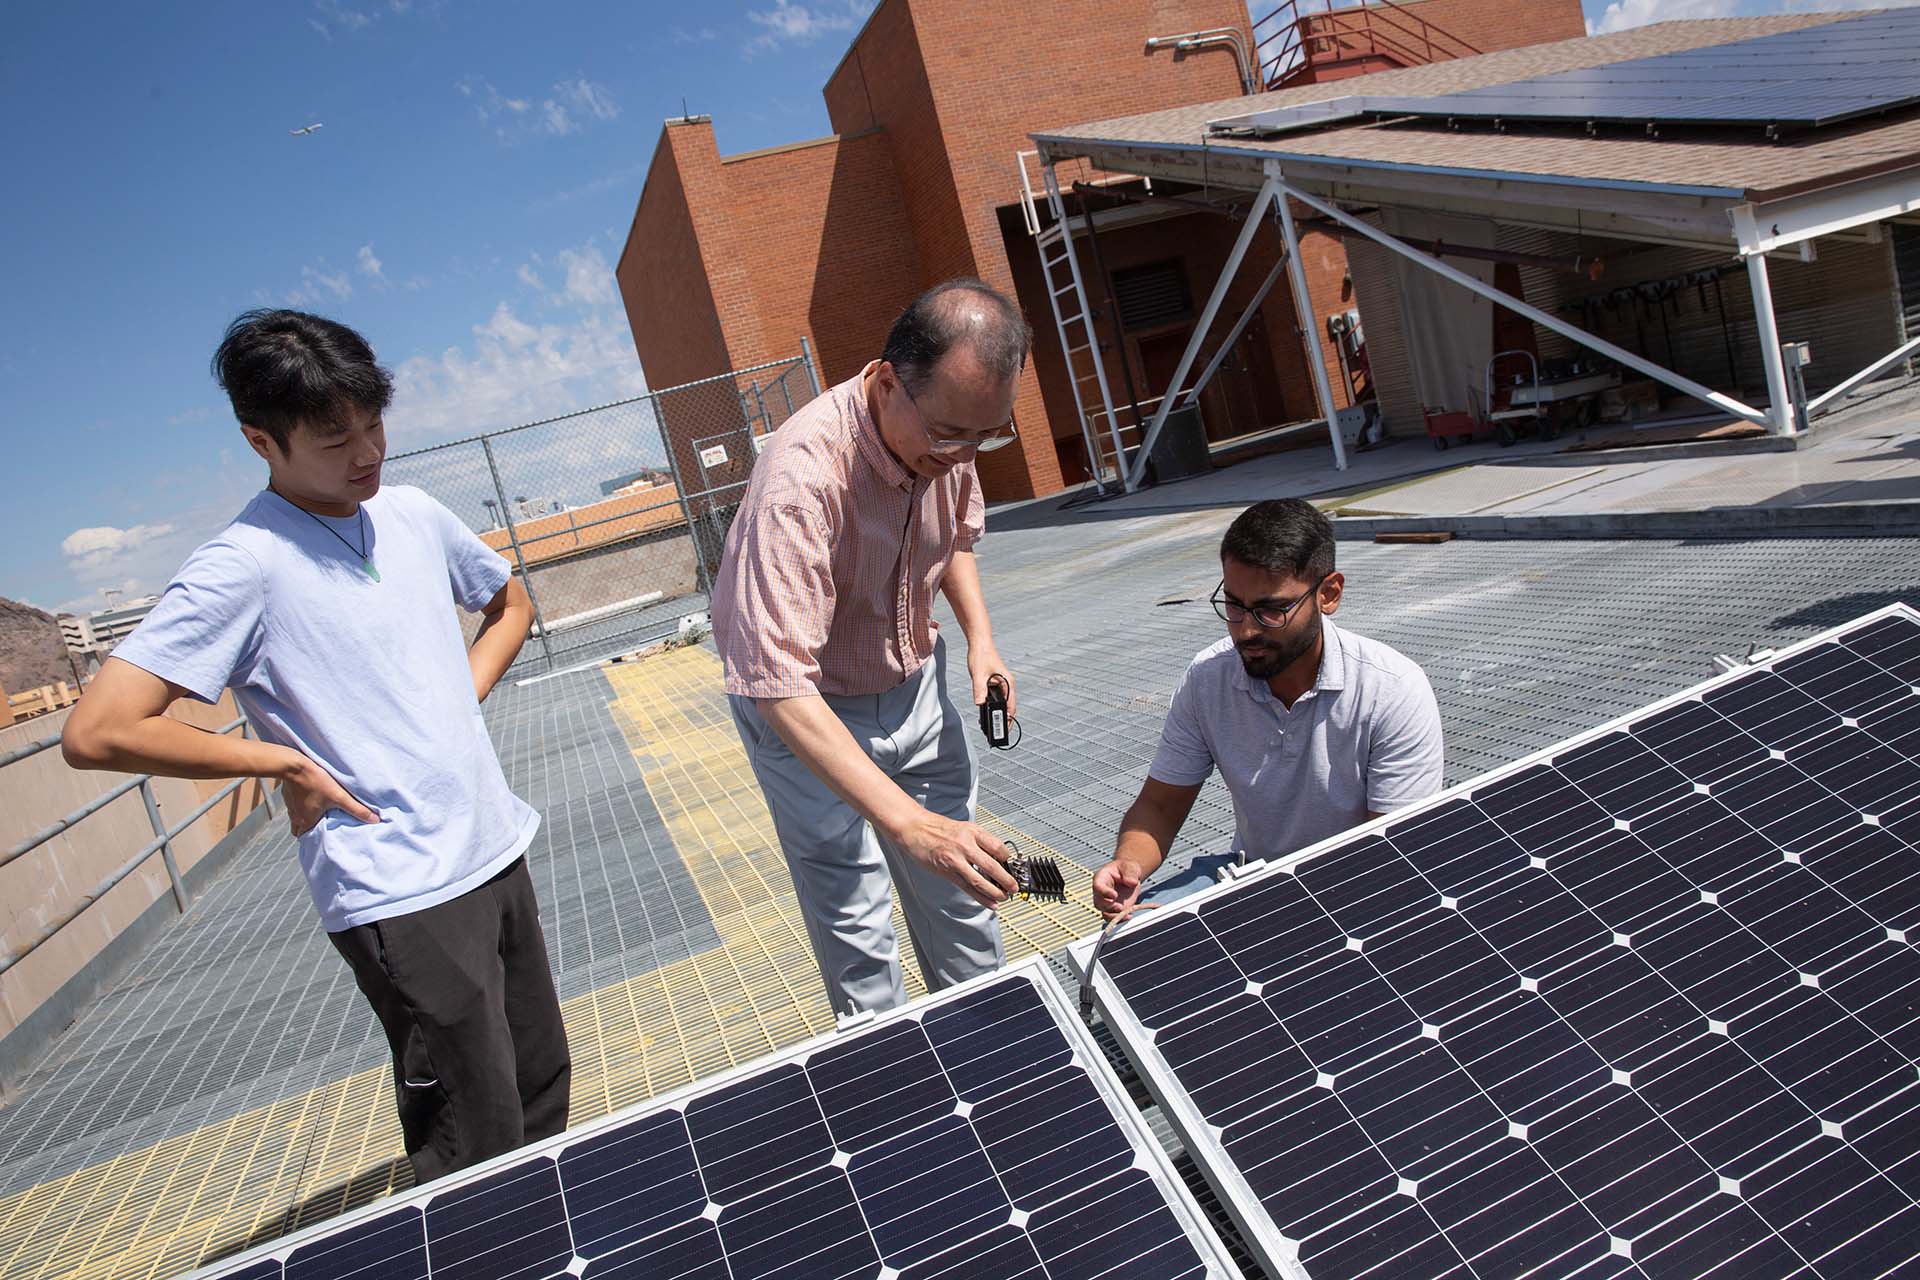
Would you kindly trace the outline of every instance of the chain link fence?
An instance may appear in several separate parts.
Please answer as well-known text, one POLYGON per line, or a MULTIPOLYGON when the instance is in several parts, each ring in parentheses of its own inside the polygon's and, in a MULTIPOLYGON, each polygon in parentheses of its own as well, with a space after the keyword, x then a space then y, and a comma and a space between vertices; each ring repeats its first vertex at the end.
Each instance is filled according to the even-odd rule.
POLYGON ((802 354, 593 408, 388 457, 383 482, 417 485, 446 506, 503 556, 526 585, 536 612, 535 628, 516 666, 523 671, 564 669, 638 647, 675 631, 682 616, 705 611, 731 519, 745 493, 761 440, 820 390, 811 352, 803 341, 802 354))

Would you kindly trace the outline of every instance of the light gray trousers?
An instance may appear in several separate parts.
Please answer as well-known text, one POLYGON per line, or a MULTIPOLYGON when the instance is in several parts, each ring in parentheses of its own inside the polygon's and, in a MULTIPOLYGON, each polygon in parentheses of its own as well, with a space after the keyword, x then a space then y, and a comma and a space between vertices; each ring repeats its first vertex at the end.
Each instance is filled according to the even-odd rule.
MULTIPOLYGON (((837 1015, 894 1008, 907 1000, 891 910, 896 890, 926 985, 931 992, 996 969, 1004 960, 997 917, 956 884, 927 869, 885 840, 794 755, 748 697, 730 698, 737 728, 772 815, 829 998, 837 1015)), ((923 807, 957 821, 973 820, 977 770, 963 719, 946 694, 946 647, 941 639, 930 662, 899 687, 877 696, 828 696, 824 699, 875 764, 923 807)))

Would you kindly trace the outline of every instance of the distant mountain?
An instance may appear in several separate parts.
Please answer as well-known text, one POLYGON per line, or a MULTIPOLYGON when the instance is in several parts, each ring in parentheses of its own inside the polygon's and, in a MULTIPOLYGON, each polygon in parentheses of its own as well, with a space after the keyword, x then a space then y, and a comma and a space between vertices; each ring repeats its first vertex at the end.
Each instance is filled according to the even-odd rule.
POLYGON ((58 623, 54 616, 32 606, 0 597, 0 687, 14 693, 74 678, 58 623))

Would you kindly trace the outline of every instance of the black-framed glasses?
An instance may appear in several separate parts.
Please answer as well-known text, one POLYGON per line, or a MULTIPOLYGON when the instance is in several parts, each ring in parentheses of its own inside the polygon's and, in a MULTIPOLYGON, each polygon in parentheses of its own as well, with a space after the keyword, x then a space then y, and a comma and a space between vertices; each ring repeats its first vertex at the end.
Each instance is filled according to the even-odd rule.
POLYGON ((970 434, 953 435, 937 434, 927 421, 903 378, 899 378, 898 383, 913 409, 917 422, 933 453, 962 454, 974 452, 988 452, 1001 448, 1017 439, 1017 421, 1011 416, 1005 425, 988 433, 978 435, 970 434))
POLYGON ((1258 626, 1270 630, 1277 630, 1286 626, 1293 611, 1303 602, 1316 596, 1320 587, 1331 573, 1321 575, 1307 591, 1283 605, 1265 601, 1250 607, 1227 597, 1224 592, 1224 579, 1210 598, 1217 615, 1230 624, 1238 624, 1251 616, 1258 626))

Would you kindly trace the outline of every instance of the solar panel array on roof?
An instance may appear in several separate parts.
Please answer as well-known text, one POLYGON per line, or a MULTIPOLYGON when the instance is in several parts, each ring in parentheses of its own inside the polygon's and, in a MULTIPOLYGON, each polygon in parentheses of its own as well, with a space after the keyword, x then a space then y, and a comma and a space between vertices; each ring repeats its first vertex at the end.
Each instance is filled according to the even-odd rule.
POLYGON ((1238 1275, 1038 957, 993 976, 619 1116, 204 1271, 227 1280, 527 1280, 772 1280, 1090 1280, 1104 1276, 1194 1280, 1238 1275))
MULTIPOLYGON (((1920 9, 1903 7, 1762 37, 1565 72, 1439 96, 1401 97, 1368 95, 1336 120, 1360 114, 1376 119, 1411 116, 1445 119, 1589 123, 1817 127, 1920 102, 1920 9)), ((1282 132, 1319 123, 1294 107, 1212 121, 1214 131, 1282 132)))
POLYGON ((1312 855, 1146 917, 1110 937, 1093 983, 1104 1012, 1194 1153, 1275 1273, 1299 1276, 1861 1277, 1920 1273, 1920 616, 1899 606, 1483 779, 1312 855))

